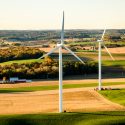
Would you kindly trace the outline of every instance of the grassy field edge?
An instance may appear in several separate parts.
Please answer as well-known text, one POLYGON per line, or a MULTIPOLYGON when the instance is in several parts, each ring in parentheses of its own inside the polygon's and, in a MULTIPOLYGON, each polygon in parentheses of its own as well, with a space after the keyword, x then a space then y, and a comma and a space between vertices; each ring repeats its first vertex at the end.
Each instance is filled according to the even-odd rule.
MULTIPOLYGON (((11 88, 0 88, 0 93, 4 93, 19 92, 29 92, 38 91, 53 90, 57 90, 58 89, 58 85, 53 85, 49 86, 33 86, 25 87, 11 88)), ((85 84, 67 84, 63 85, 63 89, 79 88, 92 87, 96 87, 99 85, 97 83, 93 83, 87 84, 83 83, 85 84)), ((109 83, 103 83, 103 86, 109 86, 110 87, 112 85, 124 85, 125 83, 123 82, 111 82, 109 83)))

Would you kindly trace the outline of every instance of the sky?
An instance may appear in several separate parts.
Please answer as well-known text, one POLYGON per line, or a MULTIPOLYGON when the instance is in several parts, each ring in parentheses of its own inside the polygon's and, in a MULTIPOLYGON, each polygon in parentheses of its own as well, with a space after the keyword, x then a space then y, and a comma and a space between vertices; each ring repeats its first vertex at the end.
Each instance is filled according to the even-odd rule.
POLYGON ((61 29, 62 15, 63 9, 65 12, 65 29, 105 29, 103 28, 112 29, 120 29, 125 28, 125 0, 0 0, 0 29, 5 30, 35 30, 56 29, 61 29))

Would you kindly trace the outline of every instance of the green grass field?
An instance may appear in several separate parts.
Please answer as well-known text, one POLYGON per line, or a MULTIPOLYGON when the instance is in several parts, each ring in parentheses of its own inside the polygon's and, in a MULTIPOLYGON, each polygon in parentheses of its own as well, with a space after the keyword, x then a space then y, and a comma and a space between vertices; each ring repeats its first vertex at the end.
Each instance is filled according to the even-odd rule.
POLYGON ((125 112, 95 112, 91 113, 70 113, 52 114, 40 114, 22 115, 14 115, 4 116, 0 116, 0 125, 124 125, 125 123, 125 112))
POLYGON ((26 60, 19 60, 9 61, 1 63, 0 64, 2 66, 6 65, 10 65, 14 63, 22 64, 26 63, 24 64, 28 63, 39 62, 43 61, 39 59, 28 59, 26 60))
MULTIPOLYGON (((57 90, 58 89, 58 85, 52 85, 48 86, 39 86, 27 87, 13 88, 0 88, 0 93, 5 93, 20 92, 29 92, 38 91, 53 90, 57 90)), ((99 85, 97 83, 93 83, 87 84, 83 83, 85 84, 67 84, 63 85, 63 87, 64 89, 77 88, 92 87, 96 87, 99 85)), ((109 83, 103 83, 103 86, 117 85, 121 85, 125 84, 124 82, 111 82, 109 83)))
MULTIPOLYGON (((77 54, 77 55, 82 58, 87 57, 85 58, 90 58, 92 60, 97 61, 98 59, 98 51, 93 51, 95 52, 91 51, 80 51, 75 53, 77 54)), ((125 54, 124 53, 122 54, 123 53, 118 54, 114 54, 113 52, 112 56, 113 56, 115 60, 114 63, 116 61, 117 63, 118 59, 120 61, 121 60, 125 61, 125 54)), ((107 52, 102 52, 102 60, 107 61, 111 61, 113 64, 113 62, 109 55, 107 52)), ((65 57, 64 55, 63 57, 65 57)))
POLYGON ((69 43, 69 45, 94 45, 94 43, 92 42, 73 42, 69 43))
POLYGON ((125 89, 120 89, 122 90, 111 90, 109 91, 110 90, 103 91, 98 92, 108 99, 112 101, 120 104, 125 106, 125 89))
MULTIPOLYGON (((109 55, 105 52, 103 52, 102 55, 102 59, 104 60, 104 64, 106 64, 108 66, 109 63, 111 67, 113 65, 115 64, 122 65, 122 66, 125 65, 125 54, 113 54, 113 55, 116 60, 114 61, 111 60, 109 55)), ((81 57, 81 58, 85 58, 85 57, 90 59, 93 60, 97 61, 98 57, 98 52, 77 52, 77 55, 81 57)), ((1 66, 8 65, 12 65, 10 64, 16 63, 20 64, 25 63, 40 62, 43 60, 35 59, 29 59, 27 60, 17 60, 11 61, 0 63, 1 66)), ((72 62, 73 60, 74 58, 74 61, 77 61, 73 56, 69 57, 68 55, 68 57, 64 55, 63 56, 64 61, 69 61, 70 57, 72 62)))
POLYGON ((103 61, 103 65, 106 66, 112 66, 119 67, 117 66, 124 67, 125 67, 125 60, 118 60, 114 61, 103 61))

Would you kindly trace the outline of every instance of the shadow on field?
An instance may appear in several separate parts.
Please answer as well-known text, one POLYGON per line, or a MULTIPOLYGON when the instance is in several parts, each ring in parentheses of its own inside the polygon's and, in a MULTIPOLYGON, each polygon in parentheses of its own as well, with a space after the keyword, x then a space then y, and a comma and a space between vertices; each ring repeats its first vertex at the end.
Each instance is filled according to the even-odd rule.
POLYGON ((1 125, 35 125, 35 124, 27 119, 4 119, 0 121, 1 125))
POLYGON ((33 91, 29 91, 19 90, 21 91, 17 90, 0 90, 0 94, 5 93, 14 93, 12 94, 16 93, 15 94, 23 92, 31 92, 33 91))
MULTIPOLYGON (((118 114, 118 112, 100 112, 100 113, 97 112, 97 113, 96 112, 92 112, 92 113, 78 113, 79 115, 81 114, 81 115, 93 115, 93 116, 125 116, 125 114, 118 114)), ((123 113, 124 113, 124 110, 123 113)), ((76 114, 78 114, 76 113, 76 114)), ((121 111, 122 112, 122 111, 121 111)))
POLYGON ((0 117, 0 125, 124 125, 125 123, 125 113, 121 111, 122 112, 108 112, 86 113, 70 113, 52 114, 45 114, 27 115, 3 116, 0 117))
MULTIPOLYGON (((102 77, 106 79, 117 78, 125 78, 125 68, 124 68, 121 66, 103 66, 102 69, 102 77)), ((76 75, 64 76, 64 79, 67 80, 77 80, 80 79, 78 80, 87 79, 98 79, 98 74, 85 74, 83 75, 76 75)))

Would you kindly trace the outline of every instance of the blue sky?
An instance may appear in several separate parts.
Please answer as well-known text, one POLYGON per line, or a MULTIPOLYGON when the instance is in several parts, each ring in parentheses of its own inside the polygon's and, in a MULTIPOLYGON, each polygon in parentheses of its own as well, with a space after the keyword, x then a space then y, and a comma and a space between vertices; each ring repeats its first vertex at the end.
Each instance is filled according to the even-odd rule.
POLYGON ((24 30, 31 29, 60 29, 61 27, 62 12, 64 9, 65 13, 65 28, 68 29, 100 29, 105 27, 108 28, 125 28, 125 0, 0 0, 0 29, 26 29, 24 30))

